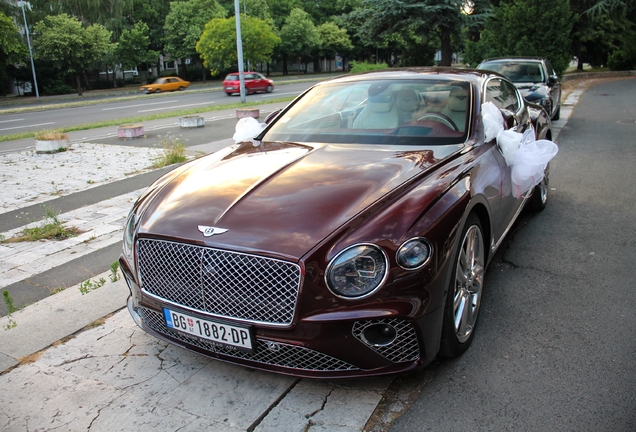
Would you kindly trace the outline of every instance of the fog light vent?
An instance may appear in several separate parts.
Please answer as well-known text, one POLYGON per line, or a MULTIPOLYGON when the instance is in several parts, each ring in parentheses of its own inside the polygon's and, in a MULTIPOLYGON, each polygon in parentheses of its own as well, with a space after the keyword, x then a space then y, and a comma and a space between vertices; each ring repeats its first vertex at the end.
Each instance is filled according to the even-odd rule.
POLYGON ((373 350, 387 359, 395 363, 411 361, 417 360, 420 356, 419 350, 419 346, 414 328, 410 322, 398 319, 382 319, 378 320, 355 321, 352 332, 355 337, 373 350))
POLYGON ((376 323, 368 326, 362 331, 361 336, 364 341, 368 344, 376 347, 381 346, 385 346, 393 343, 397 335, 395 328, 387 324, 376 323))

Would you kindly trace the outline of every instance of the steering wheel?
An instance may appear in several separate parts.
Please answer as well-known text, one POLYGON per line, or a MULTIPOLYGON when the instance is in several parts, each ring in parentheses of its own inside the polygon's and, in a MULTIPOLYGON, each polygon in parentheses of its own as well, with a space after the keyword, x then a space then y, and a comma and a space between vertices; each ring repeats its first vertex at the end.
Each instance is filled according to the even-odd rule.
POLYGON ((418 121, 427 120, 433 120, 444 124, 449 127, 455 131, 459 131, 459 129, 452 119, 443 114, 437 113, 428 113, 418 118, 418 121))

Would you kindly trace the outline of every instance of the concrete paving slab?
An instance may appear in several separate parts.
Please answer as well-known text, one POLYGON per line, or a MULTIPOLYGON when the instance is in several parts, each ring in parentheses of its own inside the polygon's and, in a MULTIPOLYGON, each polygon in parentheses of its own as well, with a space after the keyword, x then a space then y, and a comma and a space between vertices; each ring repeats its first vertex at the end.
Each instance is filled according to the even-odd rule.
POLYGON ((161 403, 168 406, 172 406, 211 420, 220 420, 232 428, 243 430, 250 428, 296 383, 299 379, 254 370, 214 361, 188 379, 180 386, 161 399, 161 403))
POLYGON ((0 385, 4 390, 0 395, 0 429, 4 431, 51 430, 62 430, 71 431, 88 430, 93 420, 100 416, 100 411, 111 403, 114 398, 123 395, 122 391, 105 385, 98 381, 84 378, 59 369, 41 364, 28 364, 14 370, 9 374, 0 376, 0 385))
POLYGON ((105 285, 84 295, 79 291, 79 284, 62 291, 14 313, 10 316, 0 317, 0 354, 17 360, 46 348, 55 342, 78 331, 97 320, 124 307, 128 293, 128 289, 125 282, 121 279, 115 282, 109 282, 110 271, 96 276, 93 280, 103 278, 107 281, 105 285), (5 330, 9 326, 15 321, 15 327, 5 330))

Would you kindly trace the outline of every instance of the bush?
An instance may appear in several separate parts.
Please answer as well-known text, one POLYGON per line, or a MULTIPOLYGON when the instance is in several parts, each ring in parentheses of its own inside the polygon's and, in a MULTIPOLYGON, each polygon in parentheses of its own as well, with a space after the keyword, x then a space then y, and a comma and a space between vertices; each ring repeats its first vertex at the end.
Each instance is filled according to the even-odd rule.
POLYGON ((615 51, 609 55, 608 60, 608 65, 610 69, 615 71, 624 70, 632 70, 636 69, 636 47, 631 46, 627 46, 622 49, 615 51))
POLYGON ((362 62, 350 61, 350 72, 353 73, 363 72, 375 70, 386 69, 389 67, 386 63, 372 63, 362 62))
POLYGON ((112 79, 110 80, 100 80, 92 82, 90 84, 91 89, 95 90, 102 89, 112 89, 113 87, 112 79))
POLYGON ((68 135, 58 130, 41 130, 35 132, 34 138, 37 140, 67 140, 69 139, 68 135))
POLYGON ((43 95, 54 95, 71 94, 76 92, 76 89, 59 80, 57 80, 49 83, 48 85, 44 86, 43 91, 42 90, 43 95))

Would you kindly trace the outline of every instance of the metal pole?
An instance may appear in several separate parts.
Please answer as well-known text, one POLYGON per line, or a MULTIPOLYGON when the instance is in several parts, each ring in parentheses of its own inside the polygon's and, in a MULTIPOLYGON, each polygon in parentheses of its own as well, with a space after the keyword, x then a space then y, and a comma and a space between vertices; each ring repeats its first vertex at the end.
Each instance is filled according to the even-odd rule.
POLYGON ((241 36, 240 15, 240 11, 239 0, 234 0, 235 10, 236 29, 237 41, 238 70, 239 74, 240 86, 240 90, 241 102, 246 103, 245 92, 244 74, 243 59, 242 40, 241 36))
POLYGON ((35 70, 31 46, 30 41, 29 33, 24 6, 25 2, 23 0, 20 4, 22 9, 27 39, 30 56, 30 59, 34 83, 36 96, 36 100, 40 101, 39 100, 39 94, 36 76, 36 72, 35 70))

